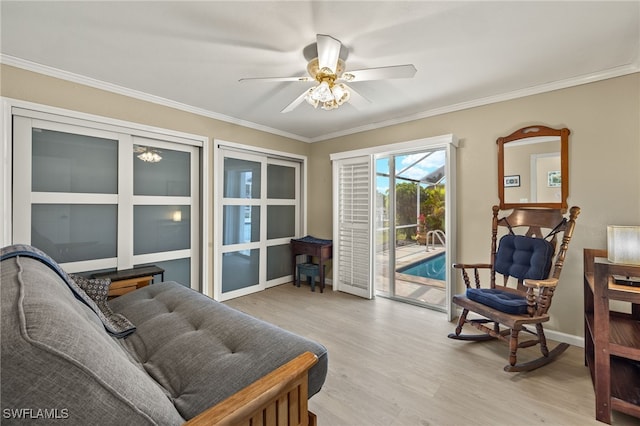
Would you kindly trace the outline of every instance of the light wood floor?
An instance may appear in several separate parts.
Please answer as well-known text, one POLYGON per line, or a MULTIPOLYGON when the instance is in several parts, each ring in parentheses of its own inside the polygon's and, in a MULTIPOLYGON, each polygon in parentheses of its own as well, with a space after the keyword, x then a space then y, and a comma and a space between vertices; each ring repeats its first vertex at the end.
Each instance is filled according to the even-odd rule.
MULTIPOLYGON (((297 288, 289 283, 262 292, 232 300, 225 303, 247 313, 324 344, 329 352, 329 372, 323 389, 309 400, 310 409, 317 415, 320 426, 358 425, 560 425, 564 426, 601 425, 594 417, 594 394, 588 370, 583 364, 583 348, 571 347, 552 364, 528 373, 507 373, 502 370, 507 358, 507 346, 499 342, 478 343, 455 341, 446 337, 453 327, 442 313, 382 298, 371 301, 326 289, 324 293, 310 293, 308 285, 297 288)), ((639 425, 640 419, 614 412, 614 425, 639 425)))

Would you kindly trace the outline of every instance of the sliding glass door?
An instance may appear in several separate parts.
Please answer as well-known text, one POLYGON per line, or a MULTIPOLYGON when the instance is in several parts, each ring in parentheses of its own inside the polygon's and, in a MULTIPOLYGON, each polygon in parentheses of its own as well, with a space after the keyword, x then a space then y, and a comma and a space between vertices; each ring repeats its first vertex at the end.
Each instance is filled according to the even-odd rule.
POLYGON ((223 199, 222 204, 222 250, 220 251, 222 258, 221 268, 222 272, 221 285, 221 294, 232 293, 242 290, 249 292, 261 289, 260 276, 260 237, 262 180, 262 160, 258 157, 247 155, 237 155, 229 154, 224 157, 223 199))
POLYGON ((49 254, 68 272, 87 273, 154 264, 165 269, 164 280, 173 280, 196 289, 200 288, 200 148, 191 144, 177 142, 175 136, 165 140, 135 135, 121 128, 76 120, 71 124, 57 121, 55 116, 43 118, 15 115, 13 119, 13 165, 22 165, 13 169, 13 242, 34 245, 49 254))
POLYGON ((200 239, 198 229, 199 193, 198 174, 191 171, 198 168, 198 154, 193 148, 150 139, 133 137, 135 156, 133 160, 133 257, 134 267, 152 264, 165 269, 165 279, 179 282, 189 287, 195 272, 193 267, 198 265, 197 259, 194 255, 200 239), (161 161, 153 162, 142 160, 144 152, 155 152, 162 156, 161 161))
POLYGON ((331 154, 330 158, 333 163, 334 290, 345 291, 371 299, 374 294, 433 308, 447 312, 450 321, 455 313, 451 300, 453 284, 451 265, 455 259, 456 223, 455 199, 456 157, 457 138, 452 134, 439 136, 331 154), (432 270, 438 270, 439 275, 432 274, 432 270), (352 267, 360 273, 351 273, 352 267))
POLYGON ((236 150, 221 150, 221 172, 218 176, 221 198, 218 211, 218 228, 221 234, 218 253, 220 257, 214 282, 216 298, 225 300, 291 281, 293 276, 290 243, 291 238, 299 236, 301 227, 300 212, 300 166, 299 162, 271 158, 253 153, 240 152, 236 150))
POLYGON ((426 306, 439 310, 446 310, 446 285, 448 269, 445 259, 447 250, 445 225, 447 178, 445 174, 446 154, 445 147, 416 152, 386 155, 376 158, 376 264, 377 268, 376 293, 380 295, 426 306))

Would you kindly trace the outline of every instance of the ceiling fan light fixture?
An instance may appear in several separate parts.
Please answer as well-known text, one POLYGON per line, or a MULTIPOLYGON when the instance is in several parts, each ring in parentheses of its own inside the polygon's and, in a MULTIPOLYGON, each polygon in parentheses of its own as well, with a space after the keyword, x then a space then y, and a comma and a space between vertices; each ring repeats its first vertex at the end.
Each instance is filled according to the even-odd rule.
POLYGON ((318 83, 313 87, 303 92, 279 112, 284 113, 290 112, 305 101, 315 108, 319 106, 323 109, 328 110, 335 109, 347 102, 353 97, 354 107, 371 102, 355 91, 341 82, 355 82, 396 78, 412 78, 417 70, 413 64, 398 65, 361 69, 345 72, 346 68, 345 61, 348 55, 348 49, 337 39, 325 34, 316 34, 316 42, 305 47, 303 51, 304 58, 308 60, 307 67, 308 77, 279 77, 257 78, 243 78, 239 81, 246 81, 255 80, 281 82, 309 82, 314 80, 318 83))
POLYGON ((330 85, 327 81, 323 81, 313 89, 310 95, 312 99, 316 100, 320 102, 328 102, 333 100, 334 98, 330 85))
POLYGON ((345 61, 339 58, 335 66, 335 72, 331 69, 327 67, 320 68, 318 59, 317 57, 310 60, 307 65, 307 71, 311 78, 316 79, 316 80, 321 79, 321 75, 319 78, 319 74, 330 75, 335 75, 337 79, 342 76, 346 66, 345 61))
POLYGON ((311 95, 315 87, 310 89, 307 92, 307 94, 304 99, 305 99, 307 103, 308 103, 315 108, 317 108, 319 103, 319 101, 313 98, 311 95))
POLYGON ((321 103, 321 109, 326 110, 330 110, 338 108, 338 106, 339 106, 335 100, 332 101, 321 103))
POLYGON ((343 80, 348 81, 353 81, 355 79, 355 75, 351 73, 344 73, 341 77, 343 80))
POLYGON ((137 155, 137 158, 145 162, 156 163, 162 160, 162 157, 156 151, 148 149, 145 150, 137 155))
POLYGON ((335 101, 339 106, 348 101, 350 97, 350 92, 344 84, 340 83, 333 86, 332 90, 331 90, 335 101))
POLYGON ((320 107, 325 110, 335 109, 349 100, 350 96, 350 92, 346 86, 342 83, 336 84, 329 80, 323 80, 316 86, 310 89, 305 97, 306 101, 315 108, 320 107))

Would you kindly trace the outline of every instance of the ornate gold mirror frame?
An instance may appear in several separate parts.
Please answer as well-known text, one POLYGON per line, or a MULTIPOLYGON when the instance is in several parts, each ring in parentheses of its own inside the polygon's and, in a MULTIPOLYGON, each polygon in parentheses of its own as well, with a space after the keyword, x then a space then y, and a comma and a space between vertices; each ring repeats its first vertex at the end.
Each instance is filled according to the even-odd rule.
POLYGON ((568 128, 556 129, 545 126, 537 125, 522 128, 505 137, 497 138, 498 152, 498 191, 501 209, 509 209, 519 207, 537 207, 560 208, 565 213, 567 209, 568 187, 568 139, 570 132, 568 128))

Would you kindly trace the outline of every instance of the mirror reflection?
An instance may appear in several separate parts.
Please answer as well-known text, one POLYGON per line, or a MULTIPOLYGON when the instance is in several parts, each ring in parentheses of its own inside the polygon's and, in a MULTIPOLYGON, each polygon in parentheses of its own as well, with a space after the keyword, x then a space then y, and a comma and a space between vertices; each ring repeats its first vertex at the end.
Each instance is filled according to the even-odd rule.
POLYGON ((527 203, 548 202, 557 203, 561 202, 561 168, 560 137, 538 137, 518 141, 505 145, 504 156, 504 195, 506 203, 527 203))
POLYGON ((500 208, 505 209, 519 207, 551 207, 567 209, 568 184, 568 141, 569 129, 555 129, 543 126, 531 126, 520 129, 508 136, 498 138, 498 164, 500 208))

